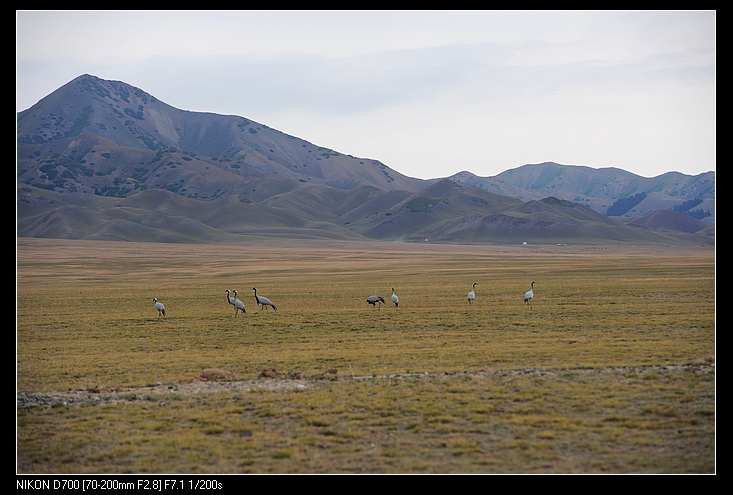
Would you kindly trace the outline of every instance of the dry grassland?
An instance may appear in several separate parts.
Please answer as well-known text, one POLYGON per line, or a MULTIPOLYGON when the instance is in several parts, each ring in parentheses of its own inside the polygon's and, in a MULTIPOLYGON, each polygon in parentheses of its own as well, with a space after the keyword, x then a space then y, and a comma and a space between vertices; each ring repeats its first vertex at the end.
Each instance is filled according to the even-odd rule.
POLYGON ((17 316, 18 472, 203 472, 714 472, 714 261, 712 251, 641 248, 551 246, 505 247, 299 241, 254 242, 246 245, 197 245, 19 239, 17 316), (372 308, 364 301, 369 294, 382 295, 389 304, 390 287, 397 288, 401 307, 372 308), (231 377, 228 382, 204 386, 199 377, 204 368, 224 369, 231 377), (237 289, 248 311, 235 319, 224 289, 237 289), (259 311, 250 288, 272 299, 279 311, 259 311), (536 280, 534 308, 522 305, 522 293, 536 280), (165 303, 169 316, 158 321, 152 297, 165 303), (465 295, 477 280, 477 304, 467 305, 465 295), (257 378, 263 369, 276 369, 278 378, 257 378))

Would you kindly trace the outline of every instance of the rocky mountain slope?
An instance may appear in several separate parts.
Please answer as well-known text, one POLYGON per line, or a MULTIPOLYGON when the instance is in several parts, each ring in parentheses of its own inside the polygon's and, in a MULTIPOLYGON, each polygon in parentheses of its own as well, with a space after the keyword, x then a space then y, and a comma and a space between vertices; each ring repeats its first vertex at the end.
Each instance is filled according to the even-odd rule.
POLYGON ((453 175, 450 179, 463 184, 478 187, 494 193, 530 200, 551 196, 583 204, 605 215, 628 219, 647 215, 657 210, 674 209, 710 224, 714 223, 714 192, 715 180, 714 171, 692 176, 672 171, 653 178, 642 177, 618 168, 596 168, 565 165, 548 162, 547 163, 523 165, 492 177, 480 177, 466 171, 453 175))

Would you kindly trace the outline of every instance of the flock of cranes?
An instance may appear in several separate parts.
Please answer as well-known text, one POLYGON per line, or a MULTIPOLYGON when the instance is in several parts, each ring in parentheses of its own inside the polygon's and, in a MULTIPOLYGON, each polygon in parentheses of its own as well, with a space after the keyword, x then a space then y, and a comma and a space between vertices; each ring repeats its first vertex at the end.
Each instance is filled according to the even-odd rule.
MULTIPOLYGON (((246 309, 245 304, 238 296, 237 290, 230 291, 226 289, 227 302, 234 307, 236 319, 239 312, 246 313, 246 309)), ((268 298, 257 294, 257 289, 253 287, 254 296, 257 304, 261 310, 270 307, 276 311, 277 309, 274 303, 268 298)), ((372 295, 366 298, 368 304, 374 307, 380 307, 386 303, 382 296, 372 295)), ((534 287, 535 281, 532 281, 529 289, 524 294, 523 301, 531 308, 534 297, 534 287)), ((158 312, 158 319, 161 316, 165 317, 166 313, 165 307, 163 303, 159 302, 157 298, 153 298, 154 307, 158 312)), ((468 304, 473 304, 477 298, 475 289, 479 282, 474 282, 470 290, 467 295, 468 304)), ((392 289, 391 301, 396 309, 399 305, 399 298, 394 288, 392 289)))
MULTIPOLYGON (((233 306, 235 310, 235 318, 239 312, 246 313, 246 308, 244 302, 238 298, 237 290, 233 290, 230 296, 230 290, 226 289, 227 302, 233 306)), ((260 310, 265 309, 271 306, 273 310, 277 310, 277 308, 269 298, 262 296, 257 296, 257 288, 252 288, 256 302, 260 306, 260 310)))

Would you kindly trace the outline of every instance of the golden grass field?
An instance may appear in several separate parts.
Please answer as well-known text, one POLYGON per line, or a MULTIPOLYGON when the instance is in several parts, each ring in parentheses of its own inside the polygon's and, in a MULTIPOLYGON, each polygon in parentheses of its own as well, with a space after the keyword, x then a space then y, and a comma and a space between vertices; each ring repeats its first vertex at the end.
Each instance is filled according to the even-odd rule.
POLYGON ((17 358, 17 432, 17 472, 26 473, 467 472, 613 472, 710 473, 715 471, 715 353, 714 258, 712 250, 557 246, 498 247, 307 241, 259 241, 244 245, 197 245, 27 239, 18 239, 17 358), (199 376, 204 368, 218 368, 230 374, 229 380, 204 390, 199 376), (236 318, 224 289, 237 289, 248 311, 236 318), (250 288, 272 299, 279 311, 259 311, 250 288), (371 294, 382 295, 389 305, 375 310, 364 301, 371 294), (521 302, 531 280, 536 280, 533 309, 521 302), (151 298, 156 297, 166 305, 168 317, 159 320, 151 298), (473 281, 478 281, 476 303, 468 306, 465 296, 473 281), (390 287, 398 289, 400 308, 389 306, 390 287), (258 378, 262 370, 275 368, 281 378, 258 378))

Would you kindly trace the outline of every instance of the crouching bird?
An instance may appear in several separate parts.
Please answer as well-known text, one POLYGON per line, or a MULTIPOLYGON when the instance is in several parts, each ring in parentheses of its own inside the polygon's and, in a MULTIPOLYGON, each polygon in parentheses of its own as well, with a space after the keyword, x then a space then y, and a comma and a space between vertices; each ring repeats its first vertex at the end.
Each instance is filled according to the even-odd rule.
POLYGON ((376 307, 381 301, 381 304, 385 304, 383 297, 374 295, 367 297, 367 303, 372 305, 376 307))

